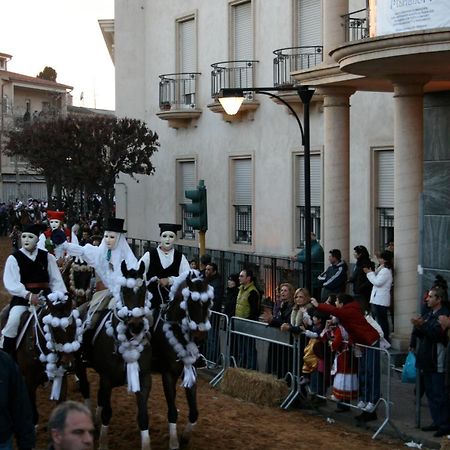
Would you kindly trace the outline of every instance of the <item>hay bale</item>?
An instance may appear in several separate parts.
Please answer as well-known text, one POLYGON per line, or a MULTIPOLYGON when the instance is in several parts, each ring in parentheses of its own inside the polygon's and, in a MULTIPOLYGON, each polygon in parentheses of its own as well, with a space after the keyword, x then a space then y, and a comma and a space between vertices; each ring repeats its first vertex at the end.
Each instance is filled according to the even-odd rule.
POLYGON ((442 437, 441 442, 440 449, 443 450, 450 450, 450 441, 449 437, 450 435, 442 437))
POLYGON ((225 371, 220 387, 223 393, 227 394, 240 399, 264 406, 279 406, 286 397, 288 393, 289 389, 285 381, 278 379, 272 375, 261 373, 251 370, 236 368, 230 368, 225 371))

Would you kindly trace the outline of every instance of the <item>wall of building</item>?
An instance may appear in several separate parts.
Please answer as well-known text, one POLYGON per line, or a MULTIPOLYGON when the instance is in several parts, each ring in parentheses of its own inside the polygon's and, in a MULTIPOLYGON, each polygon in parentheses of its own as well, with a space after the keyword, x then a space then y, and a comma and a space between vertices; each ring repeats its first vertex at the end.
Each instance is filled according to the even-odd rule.
MULTIPOLYGON (((119 187, 117 214, 127 218, 128 235, 136 237, 158 239, 158 222, 176 220, 175 168, 177 158, 195 158, 197 162, 197 179, 204 179, 208 189, 209 225, 207 236, 207 247, 221 249, 236 249, 231 240, 229 161, 232 155, 251 155, 254 162, 254 245, 246 247, 247 251, 277 255, 291 255, 295 248, 294 229, 293 187, 294 183, 293 155, 301 150, 299 129, 294 119, 284 107, 263 96, 257 96, 261 107, 249 118, 241 122, 229 123, 223 121, 221 115, 212 112, 205 106, 211 102, 210 87, 211 63, 229 60, 227 1, 203 2, 199 0, 188 0, 181 3, 174 0, 154 0, 143 2, 143 11, 131 1, 116 1, 115 40, 117 98, 116 105, 118 116, 128 115, 146 120, 150 128, 158 133, 161 146, 159 152, 151 159, 157 170, 154 176, 138 177, 139 183, 122 176, 120 181, 127 184, 119 187), (199 99, 198 103, 202 110, 201 118, 191 128, 174 130, 156 116, 158 110, 158 75, 175 72, 175 18, 197 10, 198 43, 199 99)), ((372 210, 370 147, 376 145, 393 144, 391 94, 359 93, 351 97, 351 209, 350 232, 352 245, 362 244, 372 247, 370 225, 372 210)), ((292 10, 288 7, 277 7, 292 2, 254 2, 255 50, 254 59, 259 60, 255 84, 259 86, 273 86, 272 72, 273 50, 293 45, 292 10)), ((311 149, 323 150, 323 111, 320 103, 313 103, 311 109, 311 149)), ((183 243, 197 245, 191 240, 183 243)))
POLYGON ((422 244, 420 262, 423 268, 423 274, 421 291, 425 290, 430 288, 435 277, 439 272, 450 284, 450 91, 432 93, 424 95, 424 173, 423 206, 421 219, 422 223, 422 244))

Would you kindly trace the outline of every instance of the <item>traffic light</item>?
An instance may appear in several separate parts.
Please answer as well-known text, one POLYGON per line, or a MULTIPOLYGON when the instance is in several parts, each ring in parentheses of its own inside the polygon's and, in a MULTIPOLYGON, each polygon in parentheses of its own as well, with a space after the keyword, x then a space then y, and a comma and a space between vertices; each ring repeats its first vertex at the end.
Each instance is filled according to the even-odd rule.
POLYGON ((204 180, 200 180, 196 190, 185 190, 185 197, 192 200, 192 204, 187 204, 185 207, 187 212, 192 213, 192 218, 188 218, 186 221, 186 224, 196 230, 206 231, 208 227, 207 218, 207 192, 206 188, 204 184, 204 180))

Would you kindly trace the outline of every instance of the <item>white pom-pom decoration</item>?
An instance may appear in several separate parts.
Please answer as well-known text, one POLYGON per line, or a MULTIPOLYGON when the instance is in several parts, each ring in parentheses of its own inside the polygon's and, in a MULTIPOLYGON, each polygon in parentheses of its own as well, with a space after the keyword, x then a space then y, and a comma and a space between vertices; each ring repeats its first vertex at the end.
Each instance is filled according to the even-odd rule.
POLYGON ((76 309, 75 308, 72 312, 72 316, 76 319, 80 319, 79 318, 80 315, 78 310, 76 309))
POLYGON ((66 317, 62 318, 61 318, 60 322, 60 326, 63 328, 67 328, 69 324, 69 319, 66 317))
POLYGON ((47 362, 52 363, 56 363, 56 362, 58 358, 57 354, 53 353, 51 353, 47 355, 47 362))
POLYGON ((63 352, 67 353, 71 353, 73 350, 73 348, 71 343, 65 343, 63 346, 63 352))
POLYGON ((58 327, 60 323, 60 319, 56 317, 53 317, 51 321, 51 326, 55 328, 56 327, 58 327))
POLYGON ((200 299, 200 293, 198 292, 192 292, 191 295, 192 300, 197 301, 200 299))
POLYGON ((45 336, 46 341, 51 341, 52 337, 51 333, 45 333, 44 338, 45 336))
POLYGON ((134 288, 136 284, 136 281, 134 279, 130 278, 126 280, 126 286, 129 288, 134 288))
POLYGON ((51 323, 52 317, 51 315, 47 315, 43 317, 43 323, 46 325, 51 323))
POLYGON ((42 362, 42 363, 47 361, 47 358, 45 354, 41 353, 39 357, 40 362, 42 362))
POLYGON ((143 314, 143 312, 141 308, 137 307, 135 307, 134 309, 133 307, 132 313, 133 317, 137 318, 142 316, 143 314))
POLYGON ((110 327, 111 328, 107 328, 106 331, 107 335, 111 337, 113 336, 114 332, 114 330, 110 327))
POLYGON ((52 350, 53 348, 53 343, 51 342, 47 342, 46 347, 47 349, 52 350))

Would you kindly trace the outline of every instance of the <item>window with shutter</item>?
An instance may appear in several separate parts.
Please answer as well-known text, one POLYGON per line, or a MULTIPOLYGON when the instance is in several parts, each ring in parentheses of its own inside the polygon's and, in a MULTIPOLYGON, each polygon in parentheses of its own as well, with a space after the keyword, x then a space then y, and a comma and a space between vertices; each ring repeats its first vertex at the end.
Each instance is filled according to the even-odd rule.
POLYGON ((252 159, 233 159, 233 182, 234 192, 233 197, 234 219, 234 242, 240 244, 252 244, 252 159))
MULTIPOLYGON (((178 52, 177 71, 184 74, 197 72, 197 60, 196 56, 197 52, 196 31, 196 24, 195 17, 189 17, 189 18, 177 21, 178 33, 178 52)), ((177 96, 180 99, 181 107, 190 107, 195 104, 196 77, 182 76, 179 83, 175 88, 178 89, 177 96)))
POLYGON ((190 200, 186 199, 185 194, 185 190, 192 190, 196 188, 196 180, 195 161, 190 160, 186 161, 178 161, 178 202, 180 209, 180 214, 182 227, 181 234, 183 239, 195 239, 194 229, 186 224, 186 220, 192 216, 192 213, 188 213, 185 207, 186 203, 190 203, 190 200))
MULTIPOLYGON (((310 182, 311 204, 311 217, 312 221, 311 226, 312 231, 320 242, 321 216, 321 203, 322 181, 322 163, 320 154, 314 154, 310 156, 310 182)), ((304 155, 298 155, 295 160, 295 183, 295 199, 296 209, 295 226, 296 246, 302 248, 305 241, 305 215, 304 184, 304 155)))
POLYGON ((297 39, 296 46, 318 46, 322 45, 322 23, 321 0, 296 0, 296 9, 295 13, 296 17, 296 35, 297 39))
POLYGON ((377 223, 376 221, 375 235, 379 251, 383 250, 388 242, 394 239, 394 151, 391 149, 384 149, 375 151, 375 198, 377 223))
MULTIPOLYGON (((241 2, 231 5, 231 28, 231 61, 249 61, 253 60, 253 32, 252 9, 252 4, 249 0, 248 2, 241 2)), ((232 73, 231 72, 232 86, 236 87, 253 86, 253 70, 248 64, 236 63, 232 73)))

